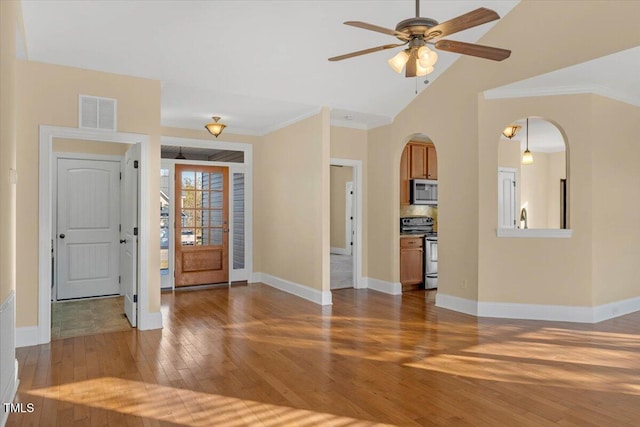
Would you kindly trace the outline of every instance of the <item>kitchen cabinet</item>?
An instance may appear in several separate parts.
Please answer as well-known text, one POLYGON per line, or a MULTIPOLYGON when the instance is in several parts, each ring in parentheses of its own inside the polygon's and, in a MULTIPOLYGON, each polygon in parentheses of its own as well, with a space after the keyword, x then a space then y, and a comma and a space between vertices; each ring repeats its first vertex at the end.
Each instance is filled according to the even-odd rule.
POLYGON ((422 288, 424 278, 423 271, 424 254, 423 237, 401 237, 400 242, 400 280, 403 291, 417 290, 422 288))
POLYGON ((410 179, 428 179, 437 180, 437 158, 435 146, 431 143, 415 142, 412 141, 407 144, 402 154, 400 168, 400 205, 405 206, 410 204, 410 179))

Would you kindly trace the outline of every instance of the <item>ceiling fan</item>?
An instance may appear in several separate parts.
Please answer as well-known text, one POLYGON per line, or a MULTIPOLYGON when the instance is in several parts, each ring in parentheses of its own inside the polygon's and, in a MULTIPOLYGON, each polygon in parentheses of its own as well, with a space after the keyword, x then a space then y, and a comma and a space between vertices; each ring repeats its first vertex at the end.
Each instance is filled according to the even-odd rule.
POLYGON ((416 17, 407 19, 398 23, 394 30, 359 21, 348 21, 343 24, 394 36, 399 39, 401 43, 383 45, 329 58, 329 61, 338 61, 362 55, 403 46, 408 46, 388 61, 389 65, 400 74, 405 67, 405 77, 424 76, 433 71, 433 66, 437 60, 438 56, 436 52, 430 49, 427 45, 431 45, 440 50, 446 51, 498 61, 502 61, 510 56, 511 50, 451 40, 444 40, 440 38, 499 19, 500 17, 495 11, 485 8, 479 8, 442 23, 430 18, 420 17, 420 0, 416 0, 416 17))

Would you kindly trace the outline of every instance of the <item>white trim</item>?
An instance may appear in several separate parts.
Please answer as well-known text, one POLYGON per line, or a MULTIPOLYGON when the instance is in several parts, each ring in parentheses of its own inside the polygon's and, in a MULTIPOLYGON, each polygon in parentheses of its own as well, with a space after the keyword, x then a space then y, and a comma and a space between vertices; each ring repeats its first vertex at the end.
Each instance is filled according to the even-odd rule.
MULTIPOLYGON (((348 181, 345 186, 345 230, 345 250, 347 251, 347 255, 351 255, 353 247, 352 243, 353 233, 352 227, 354 222, 353 211, 354 211, 353 204, 353 181, 348 181)), ((352 170, 352 176, 353 174, 353 168, 352 170)))
MULTIPOLYGON (((365 123, 354 121, 343 120, 335 119, 331 119, 329 124, 333 127, 339 127, 355 129, 362 130, 368 130, 369 126, 365 123)), ((386 125, 391 123, 390 119, 387 123, 382 123, 378 125, 386 125)))
POLYGON ((278 130, 284 128, 308 118, 320 114, 322 107, 317 107, 308 112, 287 120, 278 124, 266 127, 261 130, 259 135, 264 136, 268 134, 278 130))
POLYGON ((640 310, 640 297, 628 298, 630 299, 621 300, 593 307, 593 322, 597 323, 606 320, 632 313, 640 310))
POLYGON ((438 307, 455 311, 475 316, 477 316, 478 310, 478 305, 477 301, 467 299, 455 296, 444 294, 442 292, 438 291, 436 295, 436 307, 438 307))
MULTIPOLYGON (((8 385, 6 394, 0 397, 2 403, 9 403, 14 401, 17 391, 19 385, 19 381, 18 376, 19 368, 18 361, 14 358, 14 366, 13 373, 11 376, 11 381, 8 385)), ((4 427, 8 419, 9 413, 2 408, 0 412, 0 426, 4 427)))
POLYGON ((561 321, 581 323, 596 323, 635 312, 640 310, 640 297, 631 298, 597 306, 575 306, 489 302, 476 301, 444 294, 438 292, 436 296, 436 306, 480 317, 550 321, 561 321))
POLYGON ((262 273, 258 273, 260 272, 256 273, 252 273, 249 277, 248 283, 260 283, 263 281, 262 278, 262 273))
POLYGON ((334 158, 330 158, 330 165, 343 166, 348 166, 353 168, 353 189, 355 197, 354 215, 356 224, 354 239, 354 247, 352 248, 353 262, 353 270, 354 288, 357 289, 365 288, 362 271, 363 251, 363 243, 362 239, 363 235, 363 165, 362 160, 358 160, 334 158))
POLYGON ((143 316, 139 316, 139 320, 138 327, 139 330, 144 330, 163 329, 163 320, 161 312, 150 312, 143 316))
POLYGON ((531 97, 583 94, 590 93, 633 105, 640 106, 640 99, 604 86, 590 84, 588 85, 548 86, 543 87, 523 88, 498 88, 484 91, 484 96, 486 100, 531 97))
POLYGON ((350 255, 349 251, 345 248, 331 247, 330 249, 330 253, 332 254, 343 255, 350 255))
POLYGON ((497 237, 533 238, 572 238, 573 229, 517 229, 497 228, 496 231, 497 237))
POLYGON ((402 286, 400 282, 395 282, 395 283, 383 281, 375 278, 368 277, 366 280, 367 286, 365 286, 369 289, 381 292, 392 295, 402 295, 402 286))
POLYGON ((513 319, 541 320, 550 321, 563 321, 585 323, 593 323, 593 307, 581 306, 550 305, 489 302, 478 302, 478 317, 506 318, 513 319))
POLYGON ((38 326, 28 326, 26 327, 17 327, 15 331, 16 337, 16 348, 32 346, 36 345, 41 344, 39 338, 40 336, 38 326))
POLYGON ((310 301, 320 305, 332 305, 332 296, 330 291, 322 291, 303 285, 296 283, 264 273, 259 273, 261 276, 261 282, 269 286, 310 301))
POLYGON ((502 184, 501 173, 506 173, 513 174, 514 180, 514 198, 512 206, 513 210, 512 214, 514 219, 513 227, 503 227, 505 228, 512 229, 516 228, 516 224, 519 219, 518 212, 519 188, 519 169, 499 166, 497 175, 498 179, 498 224, 499 228, 503 228, 501 225, 501 219, 504 215, 504 202, 501 184, 502 184))
MULTIPOLYGON (((38 193, 39 207, 38 292, 38 344, 50 343, 51 337, 51 320, 50 316, 51 306, 51 258, 52 202, 52 182, 51 178, 53 153, 52 148, 54 138, 76 139, 118 143, 140 144, 140 194, 144 196, 139 199, 139 217, 145 220, 139 222, 139 260, 149 260, 149 247, 148 243, 150 230, 146 225, 149 214, 149 204, 147 195, 149 194, 149 139, 148 135, 87 129, 71 128, 41 125, 39 136, 39 182, 38 193)), ((156 315, 149 312, 148 285, 149 281, 148 262, 141 262, 138 269, 138 294, 139 300, 138 325, 157 325, 156 315)))

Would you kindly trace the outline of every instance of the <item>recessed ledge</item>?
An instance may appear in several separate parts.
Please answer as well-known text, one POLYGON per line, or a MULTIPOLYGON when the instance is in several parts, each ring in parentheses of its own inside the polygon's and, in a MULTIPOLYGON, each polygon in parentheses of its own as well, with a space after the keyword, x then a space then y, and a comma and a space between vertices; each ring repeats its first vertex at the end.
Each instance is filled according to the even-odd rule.
POLYGON ((572 229, 517 229, 499 228, 496 229, 497 237, 520 238, 572 238, 572 229))

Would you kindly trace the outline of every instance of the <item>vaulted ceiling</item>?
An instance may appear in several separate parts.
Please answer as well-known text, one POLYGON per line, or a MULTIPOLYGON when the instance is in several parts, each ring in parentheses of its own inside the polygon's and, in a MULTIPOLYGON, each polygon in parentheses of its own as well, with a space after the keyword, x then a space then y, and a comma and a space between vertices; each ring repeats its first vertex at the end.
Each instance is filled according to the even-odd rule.
MULTIPOLYGON (((394 72, 385 62, 401 48, 331 63, 327 58, 356 50, 397 42, 394 37, 343 25, 344 20, 358 20, 393 28, 401 20, 415 16, 415 3, 411 0, 376 1, 104 1, 98 0, 44 1, 22 1, 28 58, 32 60, 162 80, 162 125, 199 129, 214 115, 221 116, 230 133, 262 134, 317 111, 323 106, 331 107, 332 122, 360 128, 369 128, 389 123, 426 86, 425 79, 433 83, 460 55, 441 51, 434 72, 425 78, 407 78, 394 72)), ((438 1, 422 0, 421 15, 442 22, 479 7, 489 7, 504 17, 518 1, 438 1)), ((498 21, 452 35, 449 39, 475 42, 498 21)))

